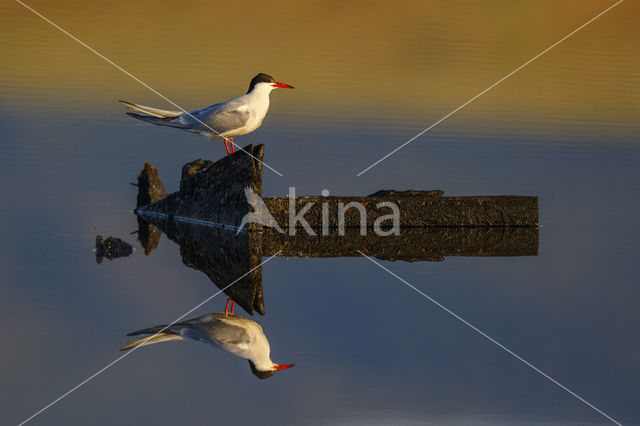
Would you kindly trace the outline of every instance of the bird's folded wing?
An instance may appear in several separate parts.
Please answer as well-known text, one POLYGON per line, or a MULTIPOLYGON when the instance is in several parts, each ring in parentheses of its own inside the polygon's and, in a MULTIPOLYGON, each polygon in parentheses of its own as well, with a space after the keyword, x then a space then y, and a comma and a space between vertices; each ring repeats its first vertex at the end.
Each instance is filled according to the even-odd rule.
POLYGON ((190 327, 185 327, 180 330, 180 335, 186 337, 204 342, 214 343, 222 346, 229 345, 234 345, 249 344, 250 338, 244 328, 234 325, 222 320, 215 320, 207 323, 194 324, 190 327))
MULTIPOLYGON (((217 132, 223 134, 244 127, 250 117, 250 113, 247 105, 241 102, 231 101, 221 104, 217 104, 198 111, 190 112, 193 116, 217 132)), ((181 120, 195 121, 200 127, 207 128, 203 126, 191 117, 187 115, 182 115, 181 120)))

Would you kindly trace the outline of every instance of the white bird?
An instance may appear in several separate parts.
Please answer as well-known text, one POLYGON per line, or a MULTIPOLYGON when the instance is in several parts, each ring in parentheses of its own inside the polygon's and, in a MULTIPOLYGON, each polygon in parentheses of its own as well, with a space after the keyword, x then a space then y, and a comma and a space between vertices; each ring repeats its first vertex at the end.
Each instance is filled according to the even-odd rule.
POLYGON ((270 346, 261 326, 256 322, 244 317, 228 313, 226 307, 224 313, 212 313, 169 326, 162 325, 136 331, 128 334, 128 336, 149 335, 145 337, 131 341, 119 350, 123 351, 143 345, 188 338, 217 346, 237 356, 248 359, 251 370, 258 378, 263 379, 270 377, 277 372, 294 366, 294 364, 274 364, 270 358, 270 346))
POLYGON ((233 138, 250 133, 260 127, 269 109, 269 93, 276 88, 294 88, 290 85, 276 81, 272 76, 260 73, 252 79, 247 93, 224 102, 212 105, 201 109, 188 112, 157 109, 120 100, 129 110, 137 112, 127 112, 127 115, 146 122, 164 126, 172 127, 202 135, 210 139, 224 139, 227 154, 235 153, 233 138))

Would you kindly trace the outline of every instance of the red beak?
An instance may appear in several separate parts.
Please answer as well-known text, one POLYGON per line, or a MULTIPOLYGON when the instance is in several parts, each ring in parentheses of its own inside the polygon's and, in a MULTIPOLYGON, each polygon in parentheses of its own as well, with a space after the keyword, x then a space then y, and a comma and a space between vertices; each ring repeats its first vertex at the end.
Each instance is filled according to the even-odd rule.
POLYGON ((276 88, 287 88, 294 89, 294 87, 284 83, 278 82, 275 83, 271 85, 276 88))
POLYGON ((274 366, 276 370, 284 370, 292 367, 296 364, 284 364, 282 365, 276 365, 274 366))

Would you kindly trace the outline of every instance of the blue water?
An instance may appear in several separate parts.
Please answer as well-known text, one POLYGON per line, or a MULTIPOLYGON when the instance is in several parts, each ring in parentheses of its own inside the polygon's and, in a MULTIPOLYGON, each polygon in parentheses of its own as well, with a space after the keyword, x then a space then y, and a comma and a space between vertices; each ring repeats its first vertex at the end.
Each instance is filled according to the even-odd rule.
MULTIPOLYGON (((274 362, 297 364, 267 381, 255 381, 243 360, 197 343, 171 343, 138 350, 41 415, 43 424, 148 422, 165 424, 207 421, 285 423, 444 423, 606 423, 607 420, 365 259, 275 259, 262 268, 267 315, 258 318, 270 340, 274 362)), ((636 261, 640 252, 636 243, 639 150, 630 144, 541 145, 523 138, 512 145, 483 138, 416 144, 416 151, 431 151, 421 167, 399 167, 404 162, 418 163, 418 156, 400 156, 364 177, 346 179, 352 169, 320 173, 317 158, 282 160, 287 138, 284 123, 274 123, 269 136, 280 143, 267 144, 265 160, 282 167, 294 162, 283 179, 265 171, 265 195, 285 195, 280 188, 296 183, 298 192, 313 194, 327 187, 335 194, 365 194, 380 188, 444 189, 449 194, 515 194, 540 196, 540 255, 511 258, 446 258, 444 262, 383 262, 389 269, 442 303, 610 415, 628 424, 639 418, 634 399, 638 373, 636 261)), ((146 258, 140 248, 130 257, 96 264, 91 249, 96 234, 119 236, 133 244, 135 188, 130 186, 145 160, 157 165, 168 191, 176 190, 180 165, 210 149, 220 155, 220 149, 194 137, 140 128, 123 119, 89 120, 73 127, 66 116, 29 125, 14 111, 3 115, 2 210, 3 331, 7 344, 2 363, 3 417, 9 422, 19 421, 118 357, 127 331, 172 320, 218 290, 205 275, 182 265, 178 246, 163 237, 157 250, 146 258)), ((224 296, 215 298, 192 315, 223 310, 224 296)), ((389 137, 368 135, 371 146, 383 147, 389 137)), ((322 130, 309 129, 307 140, 323 140, 322 130)))

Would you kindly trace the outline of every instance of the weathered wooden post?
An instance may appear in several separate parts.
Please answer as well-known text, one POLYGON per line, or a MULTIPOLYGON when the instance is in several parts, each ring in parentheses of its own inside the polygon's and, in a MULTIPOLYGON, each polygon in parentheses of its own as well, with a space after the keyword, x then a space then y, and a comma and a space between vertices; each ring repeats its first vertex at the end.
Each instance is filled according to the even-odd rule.
MULTIPOLYGON (((138 179, 138 204, 135 210, 141 224, 166 233, 168 237, 180 245, 184 263, 203 272, 220 288, 248 312, 265 313, 260 262, 263 256, 310 257, 361 256, 359 252, 385 260, 422 261, 441 261, 446 256, 515 256, 538 255, 538 199, 532 196, 479 196, 445 197, 442 191, 404 191, 382 190, 368 196, 315 196, 262 198, 262 159, 265 147, 248 145, 244 150, 251 153, 253 157, 241 151, 214 162, 197 160, 183 166, 180 191, 167 195, 155 168, 147 163, 138 179), (361 232, 375 227, 377 222, 389 213, 379 206, 390 203, 395 205, 399 213, 399 231, 394 233, 361 232), (246 220, 246 215, 260 209, 274 221, 268 226, 246 220), (310 229, 298 229, 290 213, 304 211, 304 218, 310 229), (362 207, 344 210, 349 203, 362 207)), ((157 246, 157 238, 140 238, 147 254, 157 246)), ((147 230, 145 235, 154 234, 147 230)))

